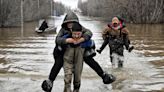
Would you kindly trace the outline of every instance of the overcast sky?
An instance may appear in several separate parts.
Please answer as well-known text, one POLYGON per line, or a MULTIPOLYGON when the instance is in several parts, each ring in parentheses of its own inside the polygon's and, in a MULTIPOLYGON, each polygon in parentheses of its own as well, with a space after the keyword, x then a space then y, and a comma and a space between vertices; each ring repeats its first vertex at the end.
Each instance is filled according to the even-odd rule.
POLYGON ((72 8, 77 8, 77 6, 78 0, 55 0, 53 1, 57 2, 55 1, 60 2, 66 5, 71 7, 72 8))

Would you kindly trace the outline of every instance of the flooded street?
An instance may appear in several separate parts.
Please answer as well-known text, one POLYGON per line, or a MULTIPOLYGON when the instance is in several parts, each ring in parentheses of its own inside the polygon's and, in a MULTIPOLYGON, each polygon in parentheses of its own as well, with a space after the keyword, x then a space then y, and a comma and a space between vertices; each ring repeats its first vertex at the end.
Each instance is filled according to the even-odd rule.
MULTIPOLYGON (((112 69, 109 56, 109 49, 107 46, 100 55, 97 52, 96 60, 102 67, 106 72, 114 74, 118 79, 111 85, 107 85, 103 84, 102 80, 89 66, 84 63, 84 67, 82 75, 82 82, 80 92, 164 92, 164 24, 136 24, 138 25, 131 24, 127 24, 128 28, 130 32, 130 36, 131 42, 135 48, 131 53, 125 50, 124 53, 125 57, 124 68, 122 69, 112 69)), ((43 80, 47 79, 52 66, 53 66, 54 62, 52 53, 55 46, 55 42, 56 32, 47 32, 39 34, 34 31, 36 26, 38 25, 38 22, 29 22, 25 23, 23 28, 0 28, 0 92, 43 92, 40 86, 43 80)), ((103 41, 101 36, 101 32, 104 27, 106 23, 101 21, 83 16, 79 16, 81 24, 85 27, 89 29, 93 32, 93 38, 96 44, 96 48, 100 47, 103 41)), ((63 92, 64 84, 63 75, 63 68, 59 74, 54 84, 52 92, 63 92)), ((61 24, 64 16, 59 17, 51 17, 48 21, 49 25, 54 26, 58 26, 61 24)), ((60 28, 58 27, 57 32, 60 28)))

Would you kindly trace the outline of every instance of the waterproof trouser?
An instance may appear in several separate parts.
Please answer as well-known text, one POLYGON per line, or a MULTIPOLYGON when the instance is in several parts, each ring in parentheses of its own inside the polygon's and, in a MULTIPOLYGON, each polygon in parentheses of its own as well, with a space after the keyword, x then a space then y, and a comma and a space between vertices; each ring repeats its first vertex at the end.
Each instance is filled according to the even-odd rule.
POLYGON ((114 68, 118 68, 116 67, 121 68, 123 67, 124 57, 119 55, 116 53, 112 53, 111 57, 110 55, 112 66, 114 68))
POLYGON ((110 49, 110 58, 112 65, 112 67, 116 67, 116 63, 119 68, 123 67, 124 57, 123 53, 124 49, 123 46, 120 47, 114 50, 112 50, 112 49, 109 45, 110 49))
POLYGON ((81 84, 81 75, 83 67, 83 60, 84 48, 82 48, 79 46, 74 48, 72 47, 68 47, 65 52, 64 55, 64 65, 63 63, 64 71, 64 81, 65 83, 64 92, 73 92, 71 91, 71 87, 72 75, 73 77, 74 90, 76 90, 78 92, 81 84))

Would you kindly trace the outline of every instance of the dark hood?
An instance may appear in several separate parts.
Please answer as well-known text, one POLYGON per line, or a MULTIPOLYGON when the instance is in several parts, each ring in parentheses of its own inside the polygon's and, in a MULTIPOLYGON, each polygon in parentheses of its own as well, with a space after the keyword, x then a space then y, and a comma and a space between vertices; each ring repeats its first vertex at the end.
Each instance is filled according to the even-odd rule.
POLYGON ((67 14, 64 19, 62 25, 62 27, 65 27, 65 24, 69 22, 78 22, 79 24, 79 20, 77 16, 74 12, 71 12, 67 13, 67 14))

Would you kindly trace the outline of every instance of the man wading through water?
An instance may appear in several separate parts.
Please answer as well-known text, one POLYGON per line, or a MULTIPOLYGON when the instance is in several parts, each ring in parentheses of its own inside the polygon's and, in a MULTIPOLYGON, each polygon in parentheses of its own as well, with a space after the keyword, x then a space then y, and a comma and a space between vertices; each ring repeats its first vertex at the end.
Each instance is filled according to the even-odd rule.
MULTIPOLYGON (((71 27, 71 29, 67 32, 70 32, 64 35, 62 34, 66 38, 67 38, 66 40, 62 40, 63 42, 61 43, 65 43, 66 42, 64 57, 64 65, 63 63, 64 71, 64 81, 65 83, 64 92, 72 92, 71 89, 71 85, 72 77, 73 79, 74 88, 73 92, 79 92, 80 87, 81 83, 81 76, 83 65, 83 56, 85 48, 84 48, 80 45, 85 41, 91 40, 87 37, 86 39, 83 32, 82 31, 82 27, 79 23, 75 22, 76 23, 67 23, 68 28, 71 27), (73 77, 71 76, 75 76, 73 77)), ((63 37, 59 37, 57 41, 57 43, 60 45, 64 45, 60 43, 61 40, 59 39, 63 39, 63 37)))
POLYGON ((99 47, 101 48, 96 51, 99 53, 101 53, 104 48, 105 48, 107 44, 109 44, 110 52, 110 58, 112 65, 112 67, 116 67, 116 62, 117 64, 118 62, 117 66, 120 67, 118 68, 123 67, 124 58, 123 55, 124 57, 123 53, 124 49, 123 45, 124 46, 126 47, 126 51, 127 49, 130 53, 132 51, 134 47, 133 46, 129 47, 130 43, 129 36, 129 32, 125 25, 124 21, 122 21, 124 20, 118 17, 113 17, 112 22, 112 23, 107 25, 109 26, 104 29, 102 34, 104 41, 101 47, 99 47))
MULTIPOLYGON (((79 23, 79 20, 76 14, 72 12, 68 13, 65 17, 62 25, 62 27, 59 32, 56 38, 56 45, 54 49, 53 55, 55 60, 54 66, 52 68, 50 73, 49 78, 48 80, 43 81, 42 85, 42 89, 47 92, 51 92, 53 84, 53 82, 56 78, 56 77, 63 65, 63 56, 65 53, 65 47, 66 39, 68 38, 62 37, 67 34, 68 34, 70 29, 72 29, 72 26, 69 26, 68 23, 75 23, 75 22, 79 23), (58 39, 59 38, 61 39, 58 39)), ((83 58, 86 64, 88 64, 99 76, 103 79, 103 83, 105 84, 109 84, 115 81, 116 79, 113 75, 105 73, 100 66, 94 59, 95 54, 94 52, 92 56, 92 54, 87 56, 87 54, 86 53, 91 49, 85 49, 83 58)), ((92 36, 92 32, 89 30, 83 27, 82 28, 83 36, 85 40, 90 39, 92 36)), ((91 48, 94 49, 96 48, 91 48)))

